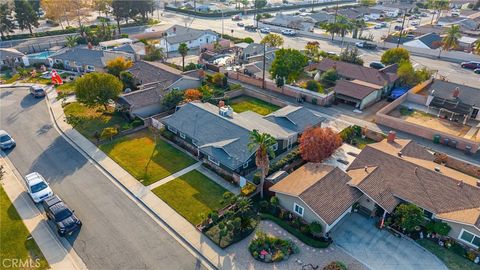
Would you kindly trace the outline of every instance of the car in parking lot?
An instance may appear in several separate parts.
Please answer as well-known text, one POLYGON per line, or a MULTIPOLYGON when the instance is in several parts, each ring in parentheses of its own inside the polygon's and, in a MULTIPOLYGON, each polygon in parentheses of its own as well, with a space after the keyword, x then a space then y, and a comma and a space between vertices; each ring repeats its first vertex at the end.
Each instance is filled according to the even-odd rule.
POLYGON ((461 65, 462 68, 471 69, 475 69, 473 70, 480 68, 480 62, 472 61, 468 61, 466 62, 462 62, 461 65))
POLYGON ((45 89, 39 86, 30 86, 29 90, 31 95, 36 98, 45 97, 46 95, 46 93, 45 89))
POLYGON ((16 142, 15 141, 10 134, 9 134, 4 130, 0 130, 0 149, 3 150, 10 149, 16 146, 16 142))
POLYGON ((239 23, 238 21, 237 26, 242 27, 244 27, 244 23, 240 22, 239 23))
POLYGON ((478 69, 474 69, 474 73, 479 74, 480 74, 480 68, 476 68, 478 69))
POLYGON ((284 35, 291 36, 295 36, 296 34, 296 32, 294 30, 290 29, 285 29, 280 32, 284 35))
POLYGON ((376 61, 372 61, 371 63, 370 61, 369 67, 376 69, 380 69, 385 68, 385 65, 383 63, 376 61))
POLYGON ((368 49, 376 49, 377 45, 373 44, 374 43, 369 43, 365 41, 361 41, 363 42, 358 42, 354 44, 359 48, 368 49))
POLYGON ((42 203, 46 214, 49 220, 53 221, 56 226, 58 234, 62 237, 75 231, 81 228, 82 223, 71 209, 56 195, 46 198, 42 203))
POLYGON ((33 172, 25 176, 25 181, 27 188, 27 192, 35 203, 38 203, 52 196, 53 196, 53 192, 44 178, 37 172, 33 172))
POLYGON ((270 33, 270 28, 266 27, 262 28, 261 27, 260 32, 266 34, 270 33))

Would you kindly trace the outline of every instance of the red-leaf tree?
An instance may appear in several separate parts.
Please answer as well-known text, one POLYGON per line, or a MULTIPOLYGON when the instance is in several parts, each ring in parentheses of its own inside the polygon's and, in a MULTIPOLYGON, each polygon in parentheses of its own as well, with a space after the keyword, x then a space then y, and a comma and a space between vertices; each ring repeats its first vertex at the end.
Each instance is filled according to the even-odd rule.
POLYGON ((187 89, 184 94, 184 100, 187 102, 198 100, 201 98, 201 92, 199 90, 195 89, 187 89))
POLYGON ((300 152, 303 159, 307 161, 316 163, 321 162, 325 159, 331 156, 337 148, 341 146, 342 142, 341 137, 330 128, 313 127, 315 128, 310 128, 304 131, 300 139, 300 152))

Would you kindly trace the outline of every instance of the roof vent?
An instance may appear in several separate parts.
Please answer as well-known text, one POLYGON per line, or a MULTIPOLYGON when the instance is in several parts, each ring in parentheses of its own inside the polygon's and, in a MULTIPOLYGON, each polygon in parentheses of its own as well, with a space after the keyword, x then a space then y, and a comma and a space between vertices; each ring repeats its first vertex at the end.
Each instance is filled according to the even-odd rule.
POLYGON ((457 186, 462 187, 463 185, 463 180, 461 180, 457 185, 457 186))
POLYGON ((398 157, 402 157, 403 153, 400 151, 397 153, 398 157))
POLYGON ((440 168, 438 167, 436 167, 434 168, 435 172, 436 172, 440 173, 440 168))
POLYGON ((232 107, 228 106, 224 106, 219 108, 219 113, 221 116, 233 118, 233 111, 232 107))
POLYGON ((364 169, 366 173, 370 173, 368 171, 368 167, 366 166, 365 165, 364 169))
POLYGON ((417 175, 418 167, 415 167, 414 170, 414 174, 417 175))
POLYGON ((476 185, 478 187, 480 187, 480 180, 477 180, 476 185))

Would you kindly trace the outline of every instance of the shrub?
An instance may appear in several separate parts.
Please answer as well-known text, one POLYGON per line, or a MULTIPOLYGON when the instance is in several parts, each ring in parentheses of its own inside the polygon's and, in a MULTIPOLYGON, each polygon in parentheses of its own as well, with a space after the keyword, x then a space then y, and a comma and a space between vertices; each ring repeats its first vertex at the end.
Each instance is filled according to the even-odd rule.
POLYGON ((253 183, 257 185, 260 184, 261 178, 261 172, 256 172, 253 177, 253 183))
POLYGON ((118 129, 113 127, 107 127, 102 130, 101 135, 100 135, 102 139, 110 139, 114 136, 118 134, 118 129))
POLYGON ((338 261, 335 261, 330 263, 323 268, 323 270, 347 270, 347 268, 343 263, 338 261))
POLYGON ((221 73, 215 73, 212 77, 211 82, 218 87, 219 87, 223 88, 227 86, 225 85, 224 82, 225 75, 221 73))
POLYGON ((185 66, 184 71, 196 70, 197 68, 196 64, 192 62, 191 62, 185 66))
POLYGON ((255 192, 256 188, 257 187, 253 184, 249 182, 247 182, 247 184, 243 187, 241 189, 241 195, 246 197, 250 195, 255 192))
POLYGON ((309 80, 308 82, 307 80, 306 87, 304 87, 308 90, 315 92, 323 92, 324 90, 321 84, 318 82, 314 80, 309 80))
POLYGON ((429 222, 425 226, 427 230, 427 232, 433 233, 431 232, 436 233, 444 236, 448 235, 448 234, 451 229, 451 228, 448 224, 441 221, 433 221, 433 220, 429 222))
POLYGON ((246 38, 245 39, 244 37, 243 42, 250 44, 254 42, 254 40, 252 38, 248 37, 246 38))
POLYGON ((328 70, 322 74, 321 73, 320 80, 326 84, 331 84, 331 85, 335 84, 336 80, 338 80, 339 77, 337 72, 334 68, 328 70))
POLYGON ((466 258, 470 260, 470 261, 474 261, 477 256, 476 252, 472 251, 474 250, 469 250, 468 252, 467 250, 466 257, 466 258))
POLYGON ((268 202, 264 200, 262 200, 261 202, 260 200, 259 207, 261 212, 265 212, 269 209, 269 205, 270 206, 268 202))
POLYGON ((264 262, 278 262, 284 260, 288 256, 299 252, 298 248, 292 241, 288 240, 281 239, 273 236, 270 236, 263 232, 259 231, 249 245, 248 249, 253 257, 257 260, 264 262))
POLYGON ((322 225, 320 223, 316 222, 312 222, 309 226, 310 228, 310 232, 313 233, 318 234, 322 233, 322 225))

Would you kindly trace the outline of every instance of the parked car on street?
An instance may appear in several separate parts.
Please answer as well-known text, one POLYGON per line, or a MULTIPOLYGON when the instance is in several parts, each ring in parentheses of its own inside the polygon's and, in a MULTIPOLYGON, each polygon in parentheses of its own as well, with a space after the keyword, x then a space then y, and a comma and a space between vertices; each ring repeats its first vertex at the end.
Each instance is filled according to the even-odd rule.
POLYGON ((237 15, 232 16, 232 21, 238 21, 242 20, 242 17, 241 16, 237 14, 237 15))
POLYGON ((410 24, 413 26, 418 26, 419 24, 420 23, 416 21, 412 21, 410 24))
POLYGON ((30 86, 30 93, 33 97, 37 98, 44 97, 46 96, 46 92, 45 89, 39 86, 30 86))
POLYGON ((266 34, 270 33, 270 28, 266 27, 262 28, 261 27, 260 32, 266 34))
POLYGON ((384 27, 380 24, 376 24, 374 27, 374 29, 380 29, 384 27))
POLYGON ((244 27, 246 31, 255 31, 259 28, 253 25, 247 25, 244 27))
POLYGON ((402 31, 403 29, 401 25, 396 25, 394 28, 395 31, 402 31))
POLYGON ((290 29, 285 29, 280 32, 284 35, 291 36, 295 36, 296 34, 296 32, 294 30, 290 29))
POLYGON ((462 62, 461 65, 462 68, 471 69, 475 69, 480 68, 480 62, 472 61, 468 61, 466 62, 462 62))
POLYGON ((58 234, 62 237, 75 231, 81 228, 82 223, 70 208, 56 195, 48 198, 43 201, 43 206, 48 219, 53 221, 56 226, 58 234))
POLYGON ((244 23, 240 22, 239 23, 238 21, 237 26, 242 27, 244 27, 244 23))
POLYGON ((354 44, 359 48, 368 49, 376 49, 377 45, 371 43, 365 42, 367 41, 361 41, 363 42, 358 42, 354 44))
POLYGON ((376 69, 380 69, 385 68, 385 65, 383 63, 376 61, 372 61, 371 63, 370 61, 369 67, 376 69))
POLYGON ((476 68, 478 69, 474 69, 474 73, 479 74, 480 74, 480 68, 476 68))
POLYGON ((10 149, 16 146, 16 143, 10 134, 9 134, 4 130, 0 130, 0 149, 3 150, 10 149))
POLYGON ((44 178, 37 172, 33 172, 25 176, 25 180, 27 188, 27 192, 35 203, 37 203, 41 202, 47 198, 53 196, 53 192, 44 178))

